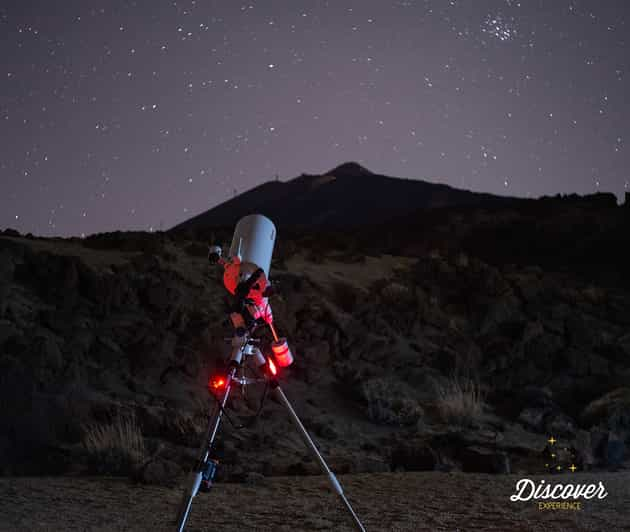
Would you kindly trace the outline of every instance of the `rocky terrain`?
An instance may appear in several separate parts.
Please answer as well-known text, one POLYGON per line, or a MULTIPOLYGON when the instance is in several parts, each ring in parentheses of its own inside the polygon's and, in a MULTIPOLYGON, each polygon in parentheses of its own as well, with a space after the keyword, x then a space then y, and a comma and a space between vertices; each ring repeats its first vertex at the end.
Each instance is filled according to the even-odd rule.
MULTIPOLYGON (((611 206, 605 198, 540 200, 531 207, 438 209, 409 219, 395 231, 393 221, 370 230, 305 233, 281 226, 271 275, 278 294, 271 297, 278 329, 289 338, 296 360, 280 377, 287 394, 336 473, 371 474, 396 490, 398 472, 432 471, 446 479, 459 472, 503 475, 575 470, 605 473, 627 469, 630 438, 630 291, 627 281, 628 206, 611 206)), ((141 483, 175 487, 194 459, 205 425, 209 401, 207 382, 225 355, 227 293, 220 282, 220 271, 206 264, 209 240, 228 244, 232 229, 218 227, 211 230, 162 233, 108 233, 81 239, 43 239, 6 230, 0 237, 0 468, 2 475, 122 475, 141 483)), ((224 423, 217 450, 219 481, 268 482, 270 477, 318 473, 281 407, 268 398, 256 419, 262 387, 245 397, 235 396, 229 405, 234 424, 224 423)), ((423 477, 413 477, 399 485, 417 491, 423 477)), ((429 529, 454 526, 455 521, 436 522, 429 529)), ((3 480, 4 490, 16 489, 12 481, 3 480)), ((390 521, 391 527, 412 525, 390 521)))

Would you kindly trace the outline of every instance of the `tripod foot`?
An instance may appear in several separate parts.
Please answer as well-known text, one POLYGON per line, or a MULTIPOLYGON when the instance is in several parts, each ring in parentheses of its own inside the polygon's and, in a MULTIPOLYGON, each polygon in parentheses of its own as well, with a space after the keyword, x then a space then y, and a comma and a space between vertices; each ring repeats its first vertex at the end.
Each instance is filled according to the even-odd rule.
POLYGON ((177 519, 177 532, 183 532, 192 504, 193 499, 199 490, 202 479, 202 472, 198 472, 193 472, 190 474, 188 483, 189 487, 184 493, 180 506, 180 508, 177 519))

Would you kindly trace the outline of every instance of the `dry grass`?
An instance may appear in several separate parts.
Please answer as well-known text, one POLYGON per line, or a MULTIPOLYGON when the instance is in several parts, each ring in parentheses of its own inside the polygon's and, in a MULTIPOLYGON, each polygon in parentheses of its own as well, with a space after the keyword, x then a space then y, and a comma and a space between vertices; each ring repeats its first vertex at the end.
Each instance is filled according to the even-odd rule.
POLYGON ((439 413, 445 422, 464 427, 472 425, 479 421, 483 413, 484 406, 484 402, 481 390, 479 384, 471 378, 454 375, 447 381, 439 386, 437 390, 438 394, 438 398, 437 405, 439 413))
POLYGON ((98 473, 125 475, 133 474, 145 459, 145 448, 142 433, 134 415, 118 415, 111 423, 90 425, 86 427, 83 442, 90 458, 91 464, 98 473))

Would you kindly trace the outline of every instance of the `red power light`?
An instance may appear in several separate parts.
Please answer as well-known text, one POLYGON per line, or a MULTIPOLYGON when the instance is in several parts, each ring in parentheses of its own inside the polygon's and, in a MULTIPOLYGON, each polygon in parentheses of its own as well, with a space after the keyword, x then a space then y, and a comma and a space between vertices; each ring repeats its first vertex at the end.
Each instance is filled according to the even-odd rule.
POLYGON ((277 369, 272 359, 270 358, 267 359, 270 373, 274 376, 278 375, 277 374, 277 369))
POLYGON ((210 387, 214 389, 215 390, 219 390, 224 388, 226 384, 225 378, 221 377, 212 377, 210 381, 210 387))

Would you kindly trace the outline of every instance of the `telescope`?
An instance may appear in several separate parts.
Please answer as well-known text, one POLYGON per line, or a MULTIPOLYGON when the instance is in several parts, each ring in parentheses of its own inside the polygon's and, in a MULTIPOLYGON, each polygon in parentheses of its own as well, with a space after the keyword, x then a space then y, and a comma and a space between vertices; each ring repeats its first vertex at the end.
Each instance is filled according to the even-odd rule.
POLYGON ((237 222, 227 257, 223 257, 222 249, 215 245, 209 246, 208 259, 210 263, 223 267, 223 285, 234 298, 228 315, 234 332, 230 339, 231 351, 225 373, 213 376, 207 386, 214 404, 209 414, 207 429, 201 444, 198 458, 189 475, 177 516, 177 532, 183 532, 191 510, 193 500, 200 491, 207 492, 211 489, 219 462, 214 456, 214 445, 223 416, 230 420, 226 407, 230 394, 237 387, 243 393, 247 385, 262 382, 266 385, 258 414, 262 408, 267 389, 286 410, 305 445, 328 479, 333 490, 340 498, 354 526, 360 531, 365 532, 365 528, 346 497, 340 483, 323 458, 292 406, 278 382, 279 372, 293 363, 294 357, 286 338, 278 336, 273 321, 273 315, 269 300, 271 293, 270 270, 277 229, 270 219, 260 214, 252 214, 244 217, 237 222), (270 350, 264 355, 260 348, 261 340, 252 335, 256 329, 269 327, 273 338, 270 350), (245 369, 253 365, 258 377, 247 377, 245 369))

